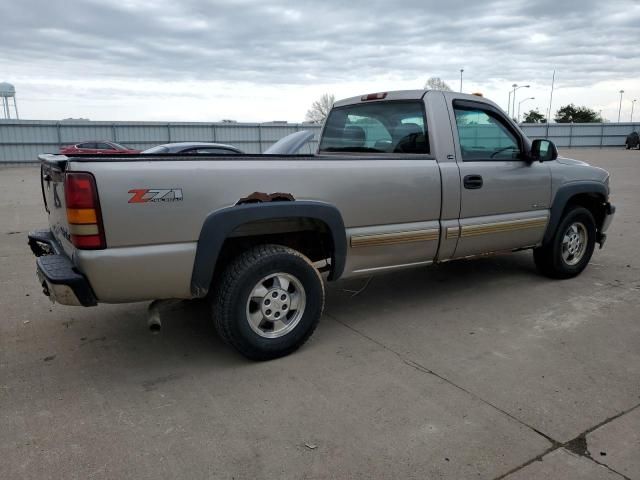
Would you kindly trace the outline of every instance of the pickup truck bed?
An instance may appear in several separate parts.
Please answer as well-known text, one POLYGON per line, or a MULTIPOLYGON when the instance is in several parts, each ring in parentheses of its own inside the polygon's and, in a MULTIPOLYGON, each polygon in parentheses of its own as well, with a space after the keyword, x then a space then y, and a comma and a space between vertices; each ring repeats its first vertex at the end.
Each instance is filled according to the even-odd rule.
MULTIPOLYGON (((440 208, 440 174, 435 160, 426 159, 419 161, 409 158, 371 158, 356 156, 296 156, 290 157, 223 156, 192 158, 158 157, 151 159, 138 157, 118 158, 73 157, 64 162, 45 162, 44 173, 62 169, 66 171, 89 171, 95 176, 108 248, 104 250, 76 250, 64 233, 68 227, 65 215, 54 215, 53 232, 65 253, 74 258, 78 266, 89 278, 98 298, 104 302, 124 302, 165 298, 189 298, 194 297, 190 283, 198 244, 204 221, 210 213, 232 207, 255 192, 290 194, 297 202, 323 202, 338 210, 350 236, 363 239, 367 234, 380 234, 402 231, 438 229, 440 208), (161 201, 132 202, 132 190, 168 190, 181 190, 181 198, 161 201), (418 183, 424 187, 398 191, 390 195, 384 193, 387 185, 409 185, 418 183), (113 277, 113 271, 118 271, 118 280, 113 277), (385 225, 392 216, 393 224, 385 225)), ((429 261, 435 254, 437 242, 431 241, 421 249, 405 249, 401 245, 355 250, 347 260, 342 277, 392 265, 429 261)), ((50 209, 55 210, 52 191, 63 188, 44 184, 45 197, 50 209)), ((282 221, 282 225, 269 227, 271 234, 288 227, 282 221)))

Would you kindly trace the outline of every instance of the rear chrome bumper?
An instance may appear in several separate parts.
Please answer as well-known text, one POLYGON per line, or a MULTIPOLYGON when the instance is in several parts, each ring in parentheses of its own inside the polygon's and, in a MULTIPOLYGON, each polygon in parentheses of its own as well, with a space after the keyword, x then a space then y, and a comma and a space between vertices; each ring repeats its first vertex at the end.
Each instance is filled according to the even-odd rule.
POLYGON ((36 274, 45 295, 49 296, 52 301, 63 305, 86 306, 97 306, 97 300, 86 277, 76 270, 71 260, 66 256, 49 230, 37 230, 29 233, 28 238, 29 245, 36 258, 36 274))

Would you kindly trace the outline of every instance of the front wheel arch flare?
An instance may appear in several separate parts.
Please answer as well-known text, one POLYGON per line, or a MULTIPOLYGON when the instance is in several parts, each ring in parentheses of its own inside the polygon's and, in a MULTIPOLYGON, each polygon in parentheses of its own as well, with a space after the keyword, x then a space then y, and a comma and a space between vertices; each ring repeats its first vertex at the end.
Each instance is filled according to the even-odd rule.
POLYGON ((596 181, 578 181, 561 186, 556 193, 551 206, 549 222, 543 238, 542 245, 548 245, 552 240, 556 230, 562 219, 565 213, 567 205, 571 202, 571 199, 581 194, 593 194, 601 197, 603 204, 608 196, 607 188, 604 183, 596 181))

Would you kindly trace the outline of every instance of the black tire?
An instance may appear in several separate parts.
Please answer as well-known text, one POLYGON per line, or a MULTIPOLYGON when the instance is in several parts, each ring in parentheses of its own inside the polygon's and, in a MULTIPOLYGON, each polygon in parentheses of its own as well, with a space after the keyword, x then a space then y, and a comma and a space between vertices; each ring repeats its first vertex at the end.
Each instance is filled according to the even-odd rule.
POLYGON ((559 224, 553 237, 548 245, 534 249, 533 255, 536 266, 541 273, 552 278, 563 279, 575 277, 585 269, 591 258, 595 247, 596 230, 596 226, 594 218, 590 211, 582 207, 576 206, 567 211, 559 224), (582 224, 586 231, 586 237, 585 248, 579 260, 574 264, 570 264, 563 256, 563 239, 571 226, 577 223, 582 224))
MULTIPOLYGON (((222 339, 247 358, 254 360, 267 360, 285 356, 293 352, 306 342, 316 328, 324 307, 324 285, 319 272, 308 258, 297 251, 287 247, 278 245, 260 245, 247 250, 231 261, 217 283, 212 298, 212 311, 215 328, 222 339), (257 286, 266 277, 281 273, 294 277, 302 288, 305 299, 305 304, 293 329, 276 338, 266 338, 257 333, 251 325, 249 319, 249 297, 257 286)), ((276 324, 271 324, 274 329, 276 324)), ((271 325, 267 322, 265 326, 271 325)))
POLYGON ((625 149, 628 150, 631 148, 629 143, 627 142, 625 142, 625 149))

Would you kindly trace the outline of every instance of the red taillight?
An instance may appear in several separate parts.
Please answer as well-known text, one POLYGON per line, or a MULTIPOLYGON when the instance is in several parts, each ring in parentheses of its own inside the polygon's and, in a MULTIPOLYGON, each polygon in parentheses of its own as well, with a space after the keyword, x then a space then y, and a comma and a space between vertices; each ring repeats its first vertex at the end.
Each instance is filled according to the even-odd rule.
POLYGON ((380 92, 378 93, 374 93, 366 95, 361 96, 361 101, 365 101, 378 100, 384 99, 387 95, 387 92, 380 92))
POLYGON ((95 182, 93 176, 87 173, 69 173, 66 175, 65 194, 66 204, 67 208, 82 209, 95 208, 96 201, 97 197, 95 187, 95 182))
POLYGON ((71 234, 71 240, 74 246, 79 249, 105 249, 102 239, 99 235, 75 235, 71 234))
POLYGON ((68 222, 71 241, 76 248, 83 249, 105 249, 106 245, 99 202, 95 180, 92 174, 81 172, 70 172, 65 175, 65 196, 68 222))

